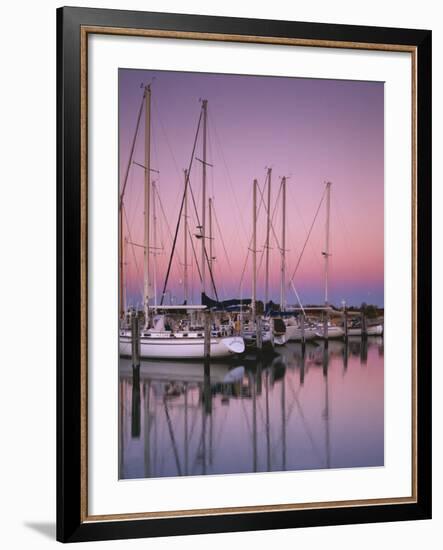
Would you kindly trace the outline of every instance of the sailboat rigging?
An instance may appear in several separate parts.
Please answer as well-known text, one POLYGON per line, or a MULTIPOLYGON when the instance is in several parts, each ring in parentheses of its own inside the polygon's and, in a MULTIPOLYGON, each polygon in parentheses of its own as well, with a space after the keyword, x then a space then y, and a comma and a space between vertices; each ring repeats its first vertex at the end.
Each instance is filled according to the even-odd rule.
POLYGON ((326 206, 325 229, 325 247, 322 253, 324 260, 324 307, 325 307, 323 323, 318 325, 317 337, 326 339, 333 338, 342 338, 344 335, 344 331, 342 327, 333 324, 329 321, 328 312, 330 308, 329 299, 329 259, 331 255, 330 250, 330 215, 331 193, 332 182, 328 181, 326 183, 326 206))
MULTIPOLYGON (((155 183, 151 181, 151 85, 146 85, 144 92, 145 116, 144 171, 144 260, 143 295, 144 326, 140 336, 140 357, 145 358, 203 358, 205 354, 205 337, 201 315, 207 306, 167 306, 163 304, 184 207, 186 216, 184 225, 185 247, 187 247, 187 202, 188 190, 192 190, 189 179, 201 120, 203 115, 203 127, 206 132, 206 117, 207 101, 204 100, 189 166, 185 174, 185 186, 171 252, 159 307, 157 303, 156 292, 156 262, 154 256, 154 305, 150 305, 150 255, 151 251, 150 240, 150 220, 152 214, 154 222, 154 249, 156 245, 156 190, 155 183)), ((227 357, 244 352, 244 343, 242 337, 234 334, 233 325, 220 325, 212 327, 209 337, 210 352, 212 357, 227 357)), ((128 328, 120 328, 120 355, 127 356, 131 355, 132 335, 128 328)), ((202 238, 202 258, 208 261, 205 243, 202 238)), ((203 159, 206 163, 206 139, 203 138, 203 159)), ((202 283, 204 289, 204 262, 201 266, 202 283)), ((212 269, 209 263, 209 271, 212 283, 215 291, 212 269)), ((202 237, 206 233, 202 224, 202 237)), ((202 219, 206 208, 204 203, 202 219)), ((184 263, 187 264, 187 252, 184 263)), ((204 174, 204 186, 206 177, 204 174)))
MULTIPOLYGON (((131 335, 124 323, 127 311, 125 261, 125 244, 143 248, 143 267, 142 312, 138 313, 143 322, 141 346, 141 357, 204 357, 204 317, 211 319, 211 355, 221 357, 243 352, 245 342, 261 350, 265 346, 283 345, 288 341, 304 341, 316 338, 344 338, 344 329, 329 322, 332 310, 329 293, 331 181, 325 182, 325 188, 291 278, 287 278, 287 176, 281 177, 275 203, 272 194, 272 168, 267 167, 263 187, 254 178, 252 188, 252 233, 240 282, 240 299, 227 299, 224 274, 214 252, 215 238, 220 239, 230 274, 232 270, 215 209, 215 192, 208 193, 208 167, 213 168, 208 130, 208 99, 201 99, 198 120, 187 167, 180 187, 179 208, 175 231, 171 231, 162 203, 157 182, 153 180, 151 157, 152 135, 152 86, 148 84, 143 87, 143 93, 137 115, 119 199, 120 238, 119 249, 120 289, 119 310, 121 322, 121 354, 129 354, 131 335), (321 252, 324 265, 324 305, 316 309, 310 321, 295 287, 294 279, 319 212, 325 203, 325 243, 321 252), (123 235, 123 219, 128 224, 124 201, 130 169, 133 164, 143 168, 143 244, 135 243, 123 235), (172 243, 168 256, 163 283, 159 289, 157 209, 163 214, 172 243), (273 278, 271 253, 272 247, 280 252, 279 305, 273 303, 270 285, 273 278), (184 269, 180 281, 183 291, 183 303, 179 306, 169 287, 174 259, 184 269), (200 281, 201 305, 191 305, 194 286, 189 276, 189 268, 197 273, 200 281), (144 161, 139 163, 134 160, 137 139, 142 125, 144 119, 144 161), (251 299, 243 299, 243 277, 251 260, 251 299), (201 164, 197 194, 190 183, 194 160, 201 164), (258 300, 258 275, 264 262, 264 303, 258 300), (287 308, 287 286, 294 291, 299 307, 287 308), (215 266, 221 283, 223 301, 219 300, 215 276, 215 266), (262 206, 266 217, 264 224, 258 228, 260 210, 262 206), (273 217, 277 211, 280 215, 281 227, 276 228, 273 217), (184 348, 184 342, 192 339, 193 352, 184 348), (323 313, 323 323, 319 322, 318 311, 323 313), (170 296, 170 306, 165 305, 166 295, 170 296), (260 237, 264 236, 263 246, 257 245, 260 237), (178 247, 185 257, 181 263, 178 247), (174 342, 181 338, 180 346, 174 342), (208 163, 208 142, 210 155, 208 163)), ((359 326, 352 326, 350 335, 358 332, 359 326)), ((382 327, 378 326, 372 330, 378 334, 382 327)))

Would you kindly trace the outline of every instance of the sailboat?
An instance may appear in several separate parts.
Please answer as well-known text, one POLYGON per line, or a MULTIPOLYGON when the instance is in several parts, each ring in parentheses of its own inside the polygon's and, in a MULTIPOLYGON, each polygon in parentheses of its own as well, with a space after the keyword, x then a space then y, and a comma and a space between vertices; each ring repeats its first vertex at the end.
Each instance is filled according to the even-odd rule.
MULTIPOLYGON (((245 342, 246 346, 251 347, 257 347, 257 332, 256 323, 251 320, 251 321, 244 323, 242 335, 245 342)), ((261 327, 262 343, 264 348, 274 348, 274 336, 273 331, 271 325, 267 322, 263 322, 261 327)))
POLYGON ((367 335, 370 336, 378 336, 383 335, 383 325, 380 323, 376 324, 367 326, 367 335))
MULTIPOLYGON (((335 325, 328 321, 326 326, 327 332, 326 338, 330 339, 339 338, 344 338, 344 331, 342 327, 335 325)), ((323 323, 317 323, 316 337, 321 339, 325 337, 325 332, 323 323)))
POLYGON ((268 348, 273 349, 274 345, 274 337, 271 325, 269 321, 264 321, 258 318, 256 311, 257 299, 257 194, 258 182, 256 178, 253 181, 253 208, 252 223, 253 227, 252 242, 252 288, 251 315, 249 320, 243 324, 242 335, 247 346, 252 347, 261 347, 257 339, 258 335, 261 339, 261 343, 264 349, 268 348))
MULTIPOLYGON (((330 204, 331 186, 332 184, 329 180, 326 184, 326 222, 325 226, 326 232, 325 249, 322 253, 324 258, 325 272, 325 279, 324 286, 325 284, 324 315, 328 316, 328 311, 330 308, 328 291, 329 277, 329 257, 331 256, 329 248, 330 224, 330 204)), ((332 324, 327 317, 323 321, 317 324, 316 337, 326 339, 340 338, 344 337, 344 331, 343 327, 332 324)))
POLYGON ((292 316, 285 320, 286 326, 286 341, 296 341, 300 342, 304 339, 306 341, 316 339, 317 327, 313 324, 304 320, 304 327, 302 327, 302 322, 300 317, 292 316))
MULTIPOLYGON (((380 323, 375 323, 366 327, 366 335, 371 336, 378 336, 383 335, 383 325, 380 323)), ((348 328, 348 336, 362 336, 362 328, 360 322, 351 323, 351 324, 348 328)))
MULTIPOLYGON (((147 85, 144 89, 143 99, 145 106, 145 121, 144 204, 144 278, 143 282, 144 320, 144 326, 140 335, 140 358, 182 359, 205 358, 205 340, 204 327, 202 323, 196 325, 191 322, 193 312, 203 312, 207 306, 196 306, 186 305, 178 306, 150 305, 150 263, 149 259, 150 253, 151 177, 151 86, 147 85)), ((245 352, 244 338, 235 334, 233 327, 218 326, 212 325, 209 342, 210 356, 214 358, 228 357, 245 352)), ((128 357, 131 353, 132 335, 129 329, 121 327, 119 337, 119 345, 120 355, 128 357)), ((206 133, 207 100, 202 102, 202 112, 204 129, 206 133)), ((185 173, 185 189, 182 203, 187 203, 187 192, 189 184, 189 173, 185 173)), ((206 256, 204 237, 204 215, 203 213, 202 238, 202 262, 206 256)), ((206 161, 206 140, 204 135, 203 163, 205 167, 206 161)), ((205 190, 205 168, 203 172, 203 190, 205 190)), ((204 275, 204 262, 201 270, 204 275)), ((205 211, 205 202, 203 202, 203 211, 205 211)), ((185 226, 185 243, 187 238, 185 226)))
MULTIPOLYGON (((152 317, 152 328, 142 329, 140 336, 140 357, 145 358, 176 359, 193 359, 204 358, 205 339, 204 326, 191 324, 188 315, 192 312, 201 312, 205 310, 206 306, 161 306, 154 309, 155 313, 152 317), (178 315, 181 319, 177 320, 178 315)), ((241 337, 235 335, 233 331, 221 326, 217 327, 213 326, 211 331, 210 344, 210 357, 215 358, 223 358, 243 353, 245 349, 244 343, 241 337)), ((129 329, 120 329, 120 356, 131 356, 132 335, 129 329)))
MULTIPOLYGON (((285 309, 285 273, 286 269, 285 260, 286 232, 286 177, 283 177, 281 182, 282 196, 282 230, 281 259, 280 272, 281 276, 280 287, 280 310, 282 313, 285 309)), ((268 195, 267 218, 266 262, 266 284, 265 293, 266 291, 265 303, 266 305, 268 298, 269 272, 269 235, 271 220, 271 203, 270 199, 271 181, 271 167, 268 170, 268 195)), ((286 326, 281 317, 274 317, 272 320, 272 326, 274 337, 274 343, 279 346, 283 345, 287 342, 286 326)))
POLYGON ((294 290, 301 308, 302 314, 297 316, 286 311, 286 215, 286 176, 283 176, 281 182, 282 208, 282 229, 280 250, 281 254, 280 275, 280 309, 281 315, 276 317, 274 321, 274 329, 275 341, 278 345, 282 345, 290 341, 302 341, 311 340, 316 337, 316 327, 306 321, 305 312, 299 298, 298 294, 292 281, 290 283, 294 290), (279 331, 278 327, 283 327, 279 331))

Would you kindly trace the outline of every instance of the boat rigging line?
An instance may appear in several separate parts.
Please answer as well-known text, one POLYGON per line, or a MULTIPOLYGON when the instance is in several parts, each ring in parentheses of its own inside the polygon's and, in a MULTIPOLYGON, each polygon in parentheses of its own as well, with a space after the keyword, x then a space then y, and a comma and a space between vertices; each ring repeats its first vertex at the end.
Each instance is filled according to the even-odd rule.
MULTIPOLYGON (((206 246, 204 246, 204 254, 206 262, 208 265, 208 269, 210 274, 211 282, 215 295, 217 301, 219 301, 217 290, 215 284, 213 273, 210 260, 207 253, 206 246)), ((194 194, 192 187, 189 181, 189 174, 188 176, 188 185, 191 195, 192 201, 197 222, 197 227, 201 228, 202 227, 198 213, 198 211, 194 194)), ((203 162, 200 158, 195 157, 197 161, 201 162, 203 165, 207 165, 213 167, 213 165, 207 162, 203 162)), ((200 272, 202 271, 199 267, 200 277, 200 281, 203 282, 203 274, 200 272)), ((197 236, 197 238, 207 238, 202 236, 197 236)))
MULTIPOLYGON (((137 280, 140 281, 142 277, 141 278, 141 274, 134 249, 134 244, 133 246, 129 222, 127 215, 126 208, 125 209, 123 205, 122 209, 123 209, 126 226, 129 238, 131 241, 131 248, 133 256, 135 268, 136 268, 137 276, 137 280)), ((141 284, 140 283, 140 288, 139 288, 141 296, 143 296, 143 288, 141 284)))
MULTIPOLYGON (((157 105, 157 101, 155 96, 153 96, 152 101, 154 112, 157 116, 156 118, 158 122, 160 128, 162 132, 167 146, 173 162, 176 173, 178 179, 180 179, 182 173, 178 166, 178 163, 176 158, 167 132, 163 122, 163 117, 157 105)), ((178 201, 174 205, 174 211, 178 205, 178 201)), ((179 195, 176 197, 179 198, 179 195)), ((155 141, 154 144, 155 147, 155 141)))
POLYGON ((124 292, 123 294, 124 283, 123 276, 124 278, 123 267, 124 256, 123 245, 123 201, 131 167, 140 124, 141 117, 146 95, 146 87, 144 87, 144 91, 141 102, 136 122, 136 126, 131 146, 121 193, 119 199, 119 221, 120 233, 119 237, 120 271, 120 287, 119 291, 120 295, 119 297, 120 307, 120 317, 123 318, 125 306, 124 301, 124 292))
POLYGON ((123 200, 129 176, 130 168, 133 162, 133 158, 136 142, 138 134, 140 123, 142 113, 146 94, 146 87, 145 89, 142 98, 136 122, 136 126, 131 146, 130 152, 126 169, 125 174, 122 190, 120 194, 120 209, 123 205, 123 200))
MULTIPOLYGON (((241 293, 242 292, 242 288, 243 280, 246 270, 246 268, 248 264, 249 254, 251 251, 253 237, 251 236, 247 250, 245 260, 242 271, 239 284, 239 291, 237 292, 241 293)), ((258 218, 260 214, 262 203, 261 201, 258 206, 257 217, 258 218)), ((260 186, 257 182, 257 187, 259 190, 261 193, 260 186)))
MULTIPOLYGON (((275 237, 275 230, 273 225, 276 211, 281 193, 282 189, 282 183, 281 181, 279 188, 278 194, 275 203, 270 222, 270 226, 272 229, 274 237, 275 237)), ((266 248, 265 246, 262 250, 257 272, 259 273, 263 262, 264 255, 266 248)), ((262 203, 263 203, 266 213, 267 209, 264 200, 263 194, 261 194, 262 203)), ((282 255, 282 250, 277 240, 276 244, 279 250, 282 255)))
POLYGON ((199 278, 200 282, 202 282, 202 276, 198 261, 196 252, 192 238, 191 230, 188 227, 188 233, 192 248, 193 252, 194 259, 197 267, 199 278))
POLYGON ((299 256, 296 266, 292 275, 290 279, 290 283, 292 283, 298 269, 306 247, 313 229, 315 222, 317 218, 326 193, 326 186, 322 194, 318 207, 316 211, 312 222, 305 241, 299 256))
POLYGON ((193 163, 201 121, 202 119, 202 111, 200 114, 198 121, 197 130, 195 136, 192 152, 188 168, 186 181, 185 188, 185 193, 183 194, 177 223, 170 256, 164 284, 162 293, 161 298, 160 305, 164 305, 163 304, 172 264, 172 261, 174 254, 178 236, 180 224, 181 219, 186 195, 186 191, 189 185, 190 171, 193 163))
MULTIPOLYGON (((165 211, 158 189, 156 189, 156 195, 159 201, 160 207, 166 226, 168 230, 169 236, 172 242, 173 237, 172 236, 172 232, 165 211)), ((178 262, 181 263, 181 260, 179 252, 177 250, 177 254, 178 262)))
MULTIPOLYGON (((204 254, 207 265, 208 263, 208 268, 211 280, 211 284, 214 291, 216 300, 219 301, 218 293, 216 288, 214 279, 213 272, 206 248, 204 245, 204 254)), ((194 199, 193 191, 191 186, 189 186, 195 209, 195 213, 197 218, 198 227, 201 227, 199 218, 194 199)), ((199 268, 200 277, 200 281, 203 282, 203 275, 201 269, 199 268)), ((203 237, 199 236, 196 238, 207 238, 203 237)), ((198 266, 198 261, 197 264, 198 266)))
MULTIPOLYGON (((303 217, 303 215, 299 207, 298 202, 295 197, 297 196, 293 192, 293 187, 288 187, 289 194, 291 195, 290 200, 295 209, 297 218, 301 221, 302 225, 303 225, 304 235, 308 235, 308 228, 303 217)), ((321 247, 313 246, 317 243, 313 243, 312 240, 309 243, 312 252, 320 269, 322 268, 322 263, 316 251, 321 247)))
MULTIPOLYGON (((168 282, 171 269, 172 261, 174 254, 180 226, 187 189, 191 192, 191 196, 198 225, 198 227, 201 227, 200 220, 192 187, 190 183, 190 174, 194 158, 200 160, 195 156, 195 152, 203 114, 203 110, 201 109, 196 132, 191 156, 187 172, 186 184, 182 199, 177 223, 170 257, 164 284, 160 305, 163 305, 163 302, 168 282)), ((215 295, 217 301, 219 301, 217 290, 215 284, 214 278, 207 252, 206 246, 203 246, 205 259, 208 264, 208 268, 211 280, 211 282, 215 295)), ((199 267, 200 276, 202 281, 202 274, 199 267)), ((211 165, 209 163, 205 162, 204 165, 211 165)))
POLYGON ((222 234, 217 215, 214 203, 213 204, 213 208, 214 218, 216 222, 216 224, 222 243, 222 245, 227 263, 229 268, 229 270, 232 274, 232 269, 228 253, 226 248, 224 239, 222 234))
POLYGON ((244 224, 244 217, 241 211, 233 183, 232 178, 224 152, 221 140, 218 133, 216 123, 215 117, 212 116, 212 113, 208 113, 208 125, 213 129, 218 148, 220 152, 220 156, 226 172, 227 178, 231 191, 237 211, 239 221, 243 231, 244 236, 247 243, 248 239, 247 237, 248 233, 244 224))

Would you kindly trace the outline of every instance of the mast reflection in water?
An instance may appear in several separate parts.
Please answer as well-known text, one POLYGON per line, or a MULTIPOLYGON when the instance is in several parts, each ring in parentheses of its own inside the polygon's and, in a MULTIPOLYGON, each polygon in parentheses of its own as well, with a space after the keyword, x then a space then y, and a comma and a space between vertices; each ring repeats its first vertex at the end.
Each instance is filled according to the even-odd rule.
POLYGON ((350 338, 347 347, 343 342, 331 341, 326 349, 323 343, 307 345, 304 356, 300 344, 290 343, 278 350, 278 355, 267 361, 233 364, 213 363, 205 368, 202 363, 151 361, 142 362, 139 370, 133 368, 129 360, 120 359, 119 388, 119 465, 120 479, 334 468, 382 466, 384 462, 384 395, 383 338, 369 338, 367 342, 350 338))

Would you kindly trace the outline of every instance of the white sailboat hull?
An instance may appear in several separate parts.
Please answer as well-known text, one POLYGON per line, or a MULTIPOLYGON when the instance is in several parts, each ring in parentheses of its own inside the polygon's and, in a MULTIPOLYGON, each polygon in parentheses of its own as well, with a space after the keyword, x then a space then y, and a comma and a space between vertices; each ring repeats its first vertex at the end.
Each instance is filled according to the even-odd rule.
POLYGON ((375 325, 369 326, 367 328, 367 335, 382 335, 383 333, 383 325, 381 324, 377 324, 379 325, 375 325))
POLYGON ((278 346, 282 346, 286 344, 287 339, 287 335, 285 334, 281 334, 275 335, 274 333, 274 345, 278 346))
MULTIPOLYGON (((302 341, 302 332, 301 328, 295 325, 286 325, 286 341, 302 341)), ((313 340, 316 336, 316 330, 309 327, 305 327, 304 334, 305 340, 313 340)))
MULTIPOLYGON (((274 337, 270 331, 264 331, 262 334, 262 343, 264 347, 274 347, 274 337)), ((251 347, 256 346, 256 332, 244 331, 243 336, 246 345, 251 347)))
MULTIPOLYGON (((367 335, 370 336, 375 336, 382 335, 383 333, 383 325, 379 324, 378 325, 374 325, 370 326, 367 327, 367 335)), ((356 327, 358 328, 348 328, 348 336, 361 336, 362 332, 360 327, 356 327)))
MULTIPOLYGON (((344 337, 344 329, 341 327, 331 325, 327 327, 327 338, 330 339, 336 338, 340 338, 344 337)), ((322 339, 324 338, 324 334, 323 327, 322 327, 318 329, 317 328, 316 337, 322 339)))
MULTIPOLYGON (((140 336, 140 358, 147 358, 170 359, 204 359, 204 338, 200 337, 193 337, 189 338, 179 337, 148 337, 140 336)), ((225 337, 211 337, 210 354, 211 358, 221 358, 243 353, 245 349, 245 345, 243 339, 238 336, 229 336, 225 337)), ((131 356, 132 337, 129 335, 120 335, 120 356, 131 356)))

